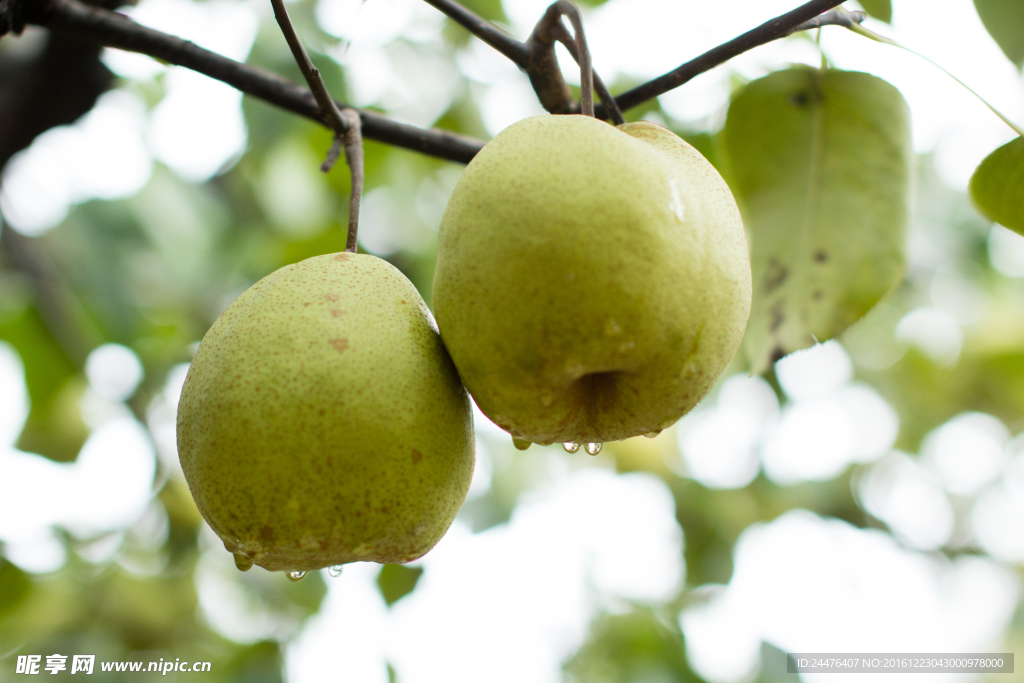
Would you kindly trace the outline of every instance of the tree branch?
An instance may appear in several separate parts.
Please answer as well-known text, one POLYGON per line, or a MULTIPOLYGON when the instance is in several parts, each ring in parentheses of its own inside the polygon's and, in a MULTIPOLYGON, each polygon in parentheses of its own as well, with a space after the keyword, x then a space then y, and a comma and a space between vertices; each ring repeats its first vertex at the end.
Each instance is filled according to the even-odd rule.
MULTIPOLYGON (((320 123, 324 123, 314 96, 309 90, 267 71, 231 60, 189 42, 140 25, 123 15, 85 5, 77 0, 40 0, 29 5, 28 21, 48 28, 52 31, 79 37, 99 44, 149 55, 167 62, 185 67, 226 83, 243 92, 320 123)), ((437 129, 428 130, 395 122, 380 114, 359 110, 364 137, 414 150, 435 157, 466 163, 482 148, 484 141, 437 129)), ((338 102, 340 109, 349 106, 338 102)))
MULTIPOLYGON (((315 98, 310 91, 267 71, 231 60, 184 40, 140 25, 120 14, 82 4, 79 0, 38 0, 25 4, 24 20, 53 31, 99 44, 145 54, 204 74, 269 103, 320 123, 324 123, 315 98)), ((812 0, 803 5, 703 54, 668 73, 618 96, 615 101, 623 111, 661 95, 740 54, 799 30, 816 27, 813 18, 841 4, 841 0, 812 0)), ((393 121, 378 113, 360 110, 362 132, 365 137, 444 159, 466 163, 483 147, 483 141, 439 129, 426 130, 393 121)), ((516 64, 531 71, 552 71, 553 64, 540 64, 528 46, 512 38, 452 0, 426 0, 432 5, 510 58, 516 64)), ((564 105, 567 89, 564 85, 545 104, 549 111, 569 112, 577 109, 579 105, 564 105)), ((595 115, 602 118, 609 118, 606 107, 598 104, 595 115)), ((337 102, 339 109, 348 106, 337 102)))
POLYGON ((323 122, 334 131, 340 137, 346 132, 348 125, 341 115, 341 110, 331 96, 318 70, 313 64, 299 38, 290 19, 283 0, 271 0, 276 19, 289 46, 295 60, 317 102, 323 122))
POLYGON ((530 52, 525 44, 517 40, 453 0, 427 0, 425 1, 465 28, 471 33, 504 55, 519 67, 525 70, 529 64, 530 52))
POLYGON ((839 6, 838 8, 827 11, 815 18, 805 22, 794 28, 790 33, 794 33, 806 30, 810 30, 832 25, 839 26, 850 29, 860 25, 867 17, 867 13, 863 11, 848 11, 839 6))
MULTIPOLYGON (((657 97, 687 82, 693 78, 749 50, 787 36, 802 28, 814 28, 814 25, 802 26, 819 15, 841 4, 842 0, 811 0, 798 8, 774 18, 728 42, 711 49, 698 57, 663 75, 617 96, 616 101, 621 109, 625 110, 657 97)), ((596 113, 598 117, 608 118, 602 106, 596 113)))
MULTIPOLYGON (((614 99, 620 111, 629 109, 682 85, 695 77, 745 52, 796 32, 833 24, 845 26, 849 20, 831 10, 841 4, 842 0, 812 0, 797 8, 777 17, 705 53, 670 72, 619 95, 614 99)), ((552 37, 551 23, 542 19, 526 44, 521 43, 498 29, 454 0, 425 0, 506 56, 529 74, 534 89, 546 110, 553 113, 580 112, 580 104, 571 102, 553 54, 537 39, 552 37)), ((596 106, 596 116, 604 119, 621 117, 603 104, 596 106)), ((603 92, 608 92, 595 73, 595 87, 604 100, 603 92)), ((863 21, 863 13, 855 13, 854 21, 863 21)), ((569 47, 568 43, 559 34, 558 39, 569 47)))
POLYGON ((343 112, 330 95, 320 74, 310 59, 291 21, 283 0, 272 0, 275 16, 297 63, 317 102, 324 123, 331 127, 335 133, 335 140, 321 169, 324 173, 329 172, 338 155, 338 143, 344 146, 346 159, 350 171, 351 185, 346 251, 357 254, 357 241, 359 210, 364 183, 364 158, 360 116, 353 108, 345 108, 343 112))

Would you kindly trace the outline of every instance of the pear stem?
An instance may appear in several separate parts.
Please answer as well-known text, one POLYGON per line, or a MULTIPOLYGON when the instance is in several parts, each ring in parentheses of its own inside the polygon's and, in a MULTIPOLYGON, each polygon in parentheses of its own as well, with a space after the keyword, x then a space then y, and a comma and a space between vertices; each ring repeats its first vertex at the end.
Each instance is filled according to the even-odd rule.
POLYGON ((563 16, 568 17, 573 27, 577 55, 576 60, 580 68, 581 76, 581 92, 580 101, 581 113, 591 117, 595 116, 593 95, 594 85, 592 62, 583 27, 581 13, 577 5, 570 0, 558 0, 552 6, 563 16))
MULTIPOLYGON (((592 69, 593 81, 593 87, 614 125, 625 123, 624 117, 615 100, 611 95, 605 84, 596 71, 592 69)), ((552 28, 552 36, 566 47, 576 62, 580 65, 580 57, 576 42, 562 23, 558 22, 552 28)))
POLYGON ((299 67, 317 102, 322 121, 335 132, 335 138, 320 171, 329 172, 344 148, 346 160, 350 169, 352 190, 350 197, 348 231, 345 251, 355 253, 357 249, 358 217, 364 180, 361 122, 359 113, 351 108, 340 109, 329 93, 318 70, 312 63, 291 21, 283 0, 271 0, 276 19, 299 67))
POLYGON ((343 137, 343 142, 347 164, 350 170, 351 182, 351 188, 349 208, 349 219, 345 252, 357 253, 357 239, 359 212, 364 183, 364 156, 361 129, 361 122, 358 113, 351 109, 346 109, 343 113, 344 117, 349 120, 349 126, 343 137))

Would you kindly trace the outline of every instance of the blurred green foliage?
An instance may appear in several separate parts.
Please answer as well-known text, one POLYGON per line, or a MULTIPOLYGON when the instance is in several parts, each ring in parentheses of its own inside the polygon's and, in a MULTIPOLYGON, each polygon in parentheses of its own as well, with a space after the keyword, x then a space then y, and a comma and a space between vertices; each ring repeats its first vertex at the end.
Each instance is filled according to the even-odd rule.
POLYGON ((878 19, 887 23, 890 23, 892 19, 892 9, 891 0, 860 0, 861 5, 871 17, 878 19))
POLYGON ((387 605, 390 606, 413 591, 423 572, 423 568, 392 564, 384 564, 381 569, 376 582, 387 605))
MULTIPOLYGON (((242 101, 249 143, 238 162, 206 184, 188 184, 160 165, 141 193, 127 200, 87 202, 37 243, 61 275, 58 286, 72 318, 43 314, 30 282, 15 268, 0 269, 0 339, 11 344, 23 361, 32 410, 16 447, 63 463, 74 460, 89 431, 79 406, 87 385, 80 350, 111 341, 132 347, 143 363, 146 378, 127 406, 145 424, 172 368, 189 360, 192 346, 231 300, 251 284, 283 265, 343 248, 350 179, 342 163, 325 177, 316 170, 332 139, 325 129, 248 96, 242 101)), ((276 638, 237 643, 211 625, 200 607, 196 572, 204 552, 223 553, 204 546, 201 519, 185 484, 161 461, 155 501, 167 513, 168 531, 159 548, 136 547, 116 536, 82 540, 64 536, 69 562, 53 574, 33 575, 0 558, 0 680, 5 680, 19 652, 90 652, 105 660, 176 658, 214 662, 208 682, 282 682, 283 645, 319 607, 328 588, 316 572, 297 584, 258 569, 233 579, 247 598, 288 627, 276 638), (89 561, 91 545, 112 541, 118 547, 101 560, 89 561)), ((907 280, 840 338, 855 360, 856 378, 872 385, 893 405, 901 419, 897 447, 914 453, 926 433, 961 411, 982 410, 1001 418, 1015 434, 1024 428, 1024 296, 1014 282, 992 269, 985 250, 989 226, 963 195, 942 185, 926 157, 918 174, 915 227, 943 246, 943 262, 991 298, 985 317, 969 329, 961 357, 949 367, 895 341, 894 328, 905 313, 928 302, 933 269, 912 265, 907 280)), ((647 471, 664 479, 675 497, 677 519, 684 531, 687 586, 672 605, 634 606, 596 618, 585 644, 566 664, 566 675, 577 682, 698 681, 686 660, 676 615, 701 585, 727 583, 732 575, 732 547, 744 528, 800 507, 859 526, 883 526, 860 508, 851 487, 860 465, 829 482, 779 486, 761 475, 744 489, 714 491, 678 473, 678 447, 671 429, 656 439, 637 439, 606 446, 620 472, 647 471)), ((440 214, 460 166, 368 140, 365 146, 366 191, 389 191, 387 219, 364 223, 363 230, 393 233, 396 249, 382 255, 410 278, 429 304, 440 214)), ((542 477, 547 452, 535 449, 498 458, 488 494, 467 502, 462 514, 476 532, 508 521, 521 494, 542 477)), ((290 11, 332 93, 348 98, 345 73, 325 52, 338 42, 315 26, 312 1, 290 4, 290 11)), ((264 20, 248 62, 299 82, 299 73, 274 23, 264 20)), ((466 84, 435 124, 442 128, 485 138, 479 104, 466 84)), ((668 123, 724 171, 727 161, 713 133, 685 131, 653 101, 625 113, 630 120, 652 115, 668 123)), ((415 590, 423 569, 385 564, 376 582, 388 606, 415 590)), ((498 0, 469 0, 464 4, 498 24, 508 21, 498 0)), ((163 93, 159 81, 127 85, 154 106, 163 93)), ((443 35, 455 47, 472 39, 461 27, 447 21, 443 35)), ((889 2, 861 2, 877 18, 889 21, 889 2)), ((1010 639, 1024 643, 1024 624, 1017 622, 1010 639)), ((748 132, 751 144, 768 140, 762 130, 748 132)), ((129 680, 124 674, 97 674, 97 680, 129 680)), ((1013 59, 1016 36, 1000 41, 1013 59)), ((851 238, 836 248, 868 250, 851 238)), ((999 5, 977 1, 986 18, 999 5)), ((625 81, 611 84, 615 93, 637 84, 625 81)), ((769 176, 795 172, 765 165, 769 176)))
POLYGON ((1007 57, 1020 69, 1024 63, 1024 4, 1016 0, 975 0, 974 5, 986 28, 999 45, 1007 57))

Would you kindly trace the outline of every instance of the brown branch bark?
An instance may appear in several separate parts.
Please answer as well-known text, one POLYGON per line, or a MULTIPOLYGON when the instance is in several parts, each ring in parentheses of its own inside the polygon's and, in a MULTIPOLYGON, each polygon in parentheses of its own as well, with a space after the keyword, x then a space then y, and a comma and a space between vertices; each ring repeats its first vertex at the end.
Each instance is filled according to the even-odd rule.
MULTIPOLYGON (((87 6, 76 0, 38 0, 28 6, 27 21, 49 28, 54 32, 78 37, 96 43, 149 55, 173 64, 183 66, 226 83, 243 92, 319 123, 323 123, 316 100, 309 90, 267 71, 229 59, 176 37, 142 26, 120 14, 87 6)), ((359 110, 364 137, 418 151, 436 157, 466 163, 482 148, 484 141, 437 129, 427 130, 396 122, 374 112, 359 110)), ((339 108, 347 108, 346 104, 338 103, 339 108)))
POLYGON ((283 0, 272 0, 275 16, 297 63, 317 102, 322 119, 335 133, 335 141, 328 153, 327 160, 320 166, 323 172, 329 172, 338 154, 337 149, 339 141, 344 148, 347 164, 350 170, 351 186, 347 239, 345 251, 357 254, 357 241, 359 210, 364 183, 364 158, 360 115, 354 108, 340 109, 329 93, 319 72, 310 59, 293 25, 283 0))
POLYGON ((525 70, 530 62, 530 52, 525 44, 517 40, 453 0, 425 0, 430 4, 477 37, 504 55, 519 67, 525 70))
MULTIPOLYGON (((841 4, 842 0, 812 0, 795 9, 772 19, 730 41, 711 49, 698 57, 663 75, 623 93, 616 97, 616 101, 621 109, 626 110, 656 97, 684 84, 693 78, 745 52, 791 34, 797 30, 817 27, 817 25, 803 25, 823 13, 841 4)), ((597 112, 597 117, 608 118, 602 106, 597 112)))
MULTIPOLYGON (((323 124, 316 98, 309 90, 267 71, 231 60, 176 37, 142 26, 117 13, 84 5, 78 0, 35 0, 23 4, 26 22, 49 28, 53 32, 103 45, 141 53, 197 71, 274 105, 323 124)), ((813 23, 814 18, 841 4, 841 0, 812 0, 797 8, 773 19, 649 82, 621 94, 615 99, 620 109, 628 109, 664 93, 746 51, 801 30, 826 23, 813 23)), ((426 0, 432 5, 510 58, 515 63, 528 71, 545 107, 551 112, 566 113, 579 110, 568 95, 568 88, 553 62, 553 52, 546 59, 533 53, 528 45, 517 41, 452 0, 426 0)), ((418 151, 431 156, 466 163, 482 148, 484 141, 437 129, 426 130, 393 121, 378 113, 359 110, 363 135, 368 138, 418 151)), ((605 105, 597 105, 597 117, 610 118, 605 105)))
MULTIPOLYGON (((620 110, 627 110, 684 84, 693 78, 745 52, 796 32, 833 24, 843 24, 842 19, 833 15, 819 16, 840 5, 843 0, 812 0, 791 11, 777 17, 689 61, 672 71, 617 96, 615 100, 620 110)), ((543 20, 525 45, 508 36, 453 0, 425 0, 478 37, 499 50, 529 74, 534 88, 546 110, 553 113, 568 113, 581 110, 579 104, 571 102, 568 87, 562 79, 552 52, 533 49, 531 45, 543 20), (526 50, 525 62, 522 49, 526 50)), ((614 117, 602 103, 596 107, 596 116, 605 119, 614 117)))
POLYGON ((554 108, 563 109, 572 104, 571 97, 565 102, 568 90, 557 63, 554 47, 555 41, 564 40, 574 44, 573 54, 581 70, 581 98, 578 109, 585 115, 594 116, 593 90, 594 76, 579 9, 571 0, 557 0, 552 3, 539 21, 526 44, 529 49, 531 59, 527 70, 534 88, 545 107, 552 96, 562 101, 553 104, 554 108), (569 18, 573 24, 575 36, 570 39, 562 21, 563 16, 569 18))

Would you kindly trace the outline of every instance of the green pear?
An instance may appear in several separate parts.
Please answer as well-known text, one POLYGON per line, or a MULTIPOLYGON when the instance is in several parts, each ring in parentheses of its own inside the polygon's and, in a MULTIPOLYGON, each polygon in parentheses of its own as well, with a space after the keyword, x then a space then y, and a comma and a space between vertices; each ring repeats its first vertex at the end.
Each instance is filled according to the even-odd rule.
POLYGON ((243 569, 254 563, 267 569, 300 572, 357 561, 408 562, 426 553, 444 535, 464 500, 474 469, 474 441, 470 401, 417 290, 395 267, 373 256, 339 253, 316 257, 277 270, 248 289, 218 318, 200 343, 184 383, 178 410, 177 435, 181 465, 198 508, 243 569))
POLYGON ((462 379, 482 411, 515 438, 539 443, 611 441, 661 431, 690 410, 708 391, 735 355, 744 333, 751 302, 751 273, 744 231, 734 199, 718 172, 692 147, 662 126, 642 121, 615 127, 590 117, 567 115, 527 118, 502 131, 469 163, 454 190, 441 223, 433 300, 440 332, 462 379))

